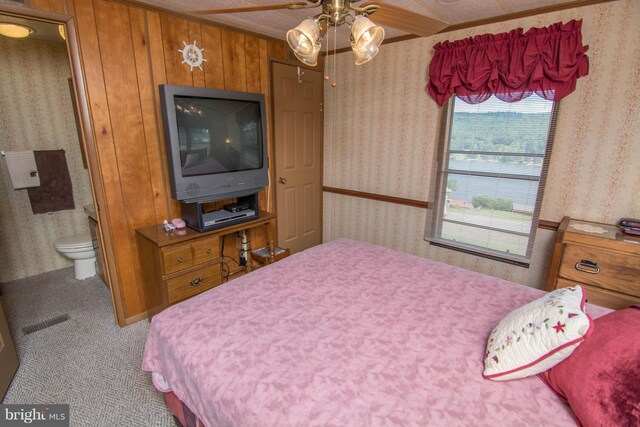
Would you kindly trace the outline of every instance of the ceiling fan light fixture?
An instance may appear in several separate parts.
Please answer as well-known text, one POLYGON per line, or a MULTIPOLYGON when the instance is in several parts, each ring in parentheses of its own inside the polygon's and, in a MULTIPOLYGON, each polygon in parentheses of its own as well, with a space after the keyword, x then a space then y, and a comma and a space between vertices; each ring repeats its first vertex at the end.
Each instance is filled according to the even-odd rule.
POLYGON ((302 62, 307 65, 312 66, 316 66, 318 61, 317 61, 321 48, 321 44, 317 43, 311 53, 307 54, 301 54, 294 50, 294 55, 302 62))
POLYGON ((306 57, 313 54, 316 50, 319 52, 321 44, 320 43, 320 29, 317 20, 309 18, 304 20, 295 28, 288 31, 286 35, 286 40, 296 56, 300 59, 300 56, 306 57))
POLYGON ((352 48, 355 58, 355 65, 362 65, 370 61, 378 54, 379 50, 378 46, 372 46, 365 50, 356 49, 352 42, 352 48))
POLYGON ((377 54, 379 46, 382 44, 385 34, 384 28, 376 25, 368 18, 362 15, 357 15, 353 23, 351 31, 352 37, 352 46, 354 53, 358 51, 362 53, 368 52, 373 54, 372 58, 377 54))

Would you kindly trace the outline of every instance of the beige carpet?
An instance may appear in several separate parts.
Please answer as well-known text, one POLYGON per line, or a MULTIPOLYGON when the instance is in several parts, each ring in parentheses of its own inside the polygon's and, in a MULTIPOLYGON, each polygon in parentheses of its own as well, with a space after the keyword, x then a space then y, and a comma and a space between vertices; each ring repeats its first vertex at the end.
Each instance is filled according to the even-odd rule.
POLYGON ((3 303, 17 348, 21 365, 2 403, 70 404, 71 426, 174 426, 174 422, 161 397, 152 385, 148 373, 141 371, 140 366, 148 324, 146 320, 124 328, 115 325, 110 297, 106 288, 97 277, 77 282, 73 277, 73 268, 68 268, 2 284, 3 303), (23 328, 60 316, 68 313, 70 319, 42 330, 25 335, 23 328))

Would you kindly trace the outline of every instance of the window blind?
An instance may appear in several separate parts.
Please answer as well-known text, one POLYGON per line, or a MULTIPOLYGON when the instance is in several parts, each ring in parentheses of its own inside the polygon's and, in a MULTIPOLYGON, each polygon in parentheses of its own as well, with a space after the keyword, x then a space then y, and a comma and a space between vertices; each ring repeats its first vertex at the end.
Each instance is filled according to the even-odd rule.
POLYGON ((538 221, 556 123, 558 104, 533 95, 518 102, 507 103, 493 97, 481 104, 467 104, 453 97, 443 111, 439 149, 437 158, 435 186, 431 189, 433 208, 428 215, 425 239, 435 244, 521 265, 529 265, 538 221))

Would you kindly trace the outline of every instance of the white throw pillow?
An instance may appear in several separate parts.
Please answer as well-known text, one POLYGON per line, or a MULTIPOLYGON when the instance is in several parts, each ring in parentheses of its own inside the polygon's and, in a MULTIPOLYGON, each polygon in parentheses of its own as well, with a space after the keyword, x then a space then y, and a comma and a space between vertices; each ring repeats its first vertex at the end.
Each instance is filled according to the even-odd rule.
POLYGON ((570 355, 574 350, 591 332, 593 323, 591 319, 584 311, 585 295, 581 285, 556 290, 509 313, 493 330, 489 337, 485 354, 485 368, 483 374, 484 378, 498 381, 522 378, 543 372, 560 362, 570 355))

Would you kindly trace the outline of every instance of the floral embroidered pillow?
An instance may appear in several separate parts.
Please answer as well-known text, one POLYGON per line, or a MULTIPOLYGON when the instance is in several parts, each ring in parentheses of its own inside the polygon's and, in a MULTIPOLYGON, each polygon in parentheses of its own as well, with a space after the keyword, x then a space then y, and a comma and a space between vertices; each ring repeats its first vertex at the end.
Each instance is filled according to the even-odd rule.
POLYGON ((593 323, 590 317, 584 312, 585 295, 581 285, 556 290, 509 313, 493 330, 489 337, 485 354, 483 378, 499 381, 521 378, 538 374, 545 371, 568 357, 573 351, 591 332, 593 323))

